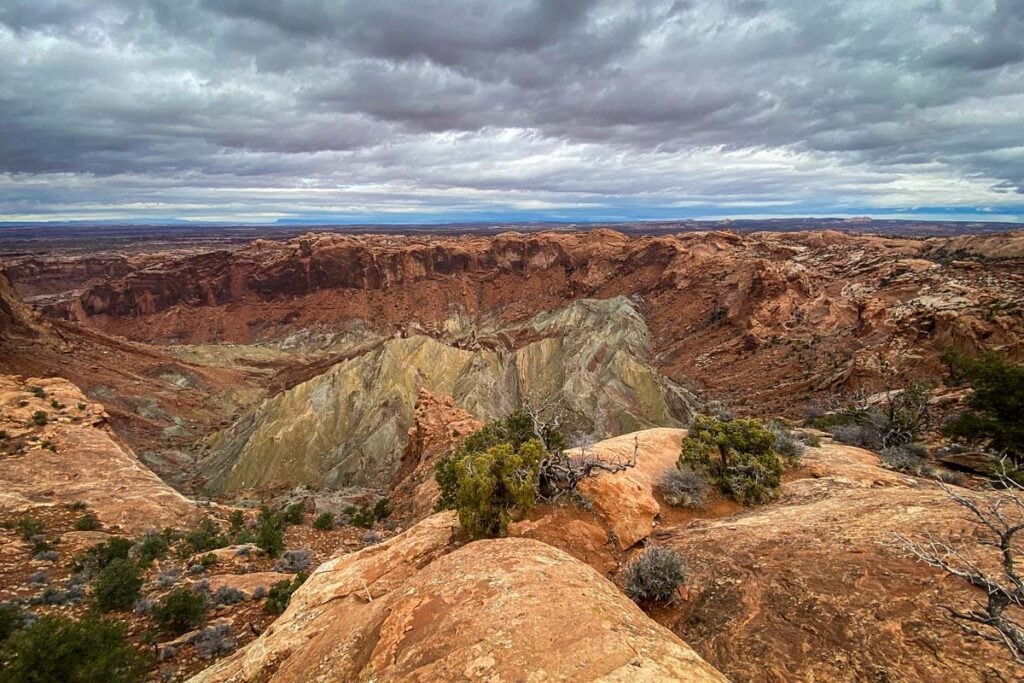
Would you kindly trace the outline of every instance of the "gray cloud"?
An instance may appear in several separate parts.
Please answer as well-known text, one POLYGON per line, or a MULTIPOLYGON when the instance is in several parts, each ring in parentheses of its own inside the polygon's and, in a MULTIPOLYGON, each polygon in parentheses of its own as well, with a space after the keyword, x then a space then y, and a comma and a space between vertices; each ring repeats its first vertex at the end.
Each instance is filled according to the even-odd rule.
POLYGON ((1021 211, 1024 180, 1024 7, 1016 0, 935 0, 921 3, 736 0, 730 2, 519 0, 497 3, 463 0, 393 0, 334 2, 326 0, 114 0, 100 4, 57 0, 7 0, 0 9, 0 212, 8 216, 218 216, 441 211, 541 207, 785 204, 800 207, 1002 206, 1021 211))

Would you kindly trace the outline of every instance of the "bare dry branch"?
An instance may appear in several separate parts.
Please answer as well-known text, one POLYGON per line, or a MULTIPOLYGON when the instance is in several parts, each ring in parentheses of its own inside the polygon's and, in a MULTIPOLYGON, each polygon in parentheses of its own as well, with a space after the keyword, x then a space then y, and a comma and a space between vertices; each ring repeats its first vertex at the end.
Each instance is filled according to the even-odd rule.
POLYGON ((1024 506, 1021 499, 1022 487, 1015 482, 1007 481, 1003 490, 990 492, 985 500, 959 493, 946 486, 940 485, 951 500, 968 512, 967 519, 982 535, 975 538, 973 548, 962 544, 956 546, 945 540, 929 535, 917 540, 895 533, 896 542, 905 550, 921 561, 984 591, 986 599, 973 609, 965 610, 946 605, 940 606, 947 616, 966 633, 1004 646, 1016 663, 1024 664, 1024 626, 1007 610, 1024 608, 1024 584, 1016 563, 1019 556, 1018 537, 1024 529, 1024 506), (987 549, 988 562, 977 558, 974 551, 987 549))

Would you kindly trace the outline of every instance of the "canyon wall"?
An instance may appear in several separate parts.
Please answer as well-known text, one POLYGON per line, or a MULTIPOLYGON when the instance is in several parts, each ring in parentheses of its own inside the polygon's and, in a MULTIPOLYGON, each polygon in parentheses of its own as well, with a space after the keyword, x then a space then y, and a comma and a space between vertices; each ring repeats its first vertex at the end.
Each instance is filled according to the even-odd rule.
POLYGON ((649 328, 654 365, 666 376, 752 411, 790 411, 812 398, 863 387, 897 385, 939 373, 938 352, 949 344, 967 350, 995 347, 1020 357, 1024 335, 1023 233, 926 239, 891 238, 833 232, 739 234, 716 232, 632 238, 606 229, 587 232, 517 234, 434 238, 313 234, 283 242, 257 241, 239 251, 214 252, 150 264, 44 306, 46 312, 135 340, 164 343, 272 343, 297 333, 342 331, 357 323, 385 336, 420 331, 445 339, 445 324, 457 317, 479 327, 494 319, 517 324, 582 298, 603 299, 625 296, 633 300, 649 328))

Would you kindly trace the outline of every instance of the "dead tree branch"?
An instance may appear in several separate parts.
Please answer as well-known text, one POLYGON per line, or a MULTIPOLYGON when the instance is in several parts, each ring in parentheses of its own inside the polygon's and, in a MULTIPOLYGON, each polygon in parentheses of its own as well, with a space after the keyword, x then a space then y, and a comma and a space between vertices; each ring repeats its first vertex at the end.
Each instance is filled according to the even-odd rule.
POLYGON ((974 546, 955 544, 930 534, 922 539, 913 539, 901 534, 895 534, 897 544, 921 561, 984 591, 985 601, 980 601, 971 609, 962 609, 947 605, 940 606, 947 616, 966 633, 1004 646, 1016 663, 1024 664, 1024 627, 1012 614, 1024 607, 1024 581, 1016 564, 1020 555, 1020 536, 1024 528, 1024 487, 1005 476, 1001 481, 1004 489, 981 497, 962 494, 942 484, 943 491, 958 505, 968 511, 967 519, 976 530, 974 546))

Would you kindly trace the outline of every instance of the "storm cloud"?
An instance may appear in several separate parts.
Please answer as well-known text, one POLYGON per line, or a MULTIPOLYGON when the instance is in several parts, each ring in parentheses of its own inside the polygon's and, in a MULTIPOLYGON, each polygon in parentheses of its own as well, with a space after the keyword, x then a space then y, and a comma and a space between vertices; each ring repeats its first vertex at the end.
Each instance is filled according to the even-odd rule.
POLYGON ((300 217, 346 220, 415 220, 488 216, 606 218, 802 213, 895 215, 933 207, 1024 218, 1024 8, 1020 0, 959 0, 830 2, 821 0, 625 1, 307 0, 114 0, 110 1, 6 0, 0 8, 0 220, 176 218, 248 222, 300 217))

